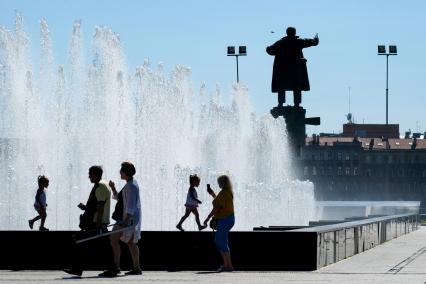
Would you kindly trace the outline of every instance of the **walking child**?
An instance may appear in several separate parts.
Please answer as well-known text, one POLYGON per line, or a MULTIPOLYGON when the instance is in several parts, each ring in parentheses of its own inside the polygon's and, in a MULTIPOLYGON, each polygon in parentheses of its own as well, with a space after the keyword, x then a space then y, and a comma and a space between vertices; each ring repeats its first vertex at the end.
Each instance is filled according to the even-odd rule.
POLYGON ((28 220, 29 226, 32 230, 33 228, 34 222, 40 219, 41 219, 41 223, 39 229, 41 231, 46 231, 50 230, 45 227, 44 226, 47 215, 46 212, 47 203, 46 202, 46 194, 45 190, 49 185, 49 180, 46 176, 42 175, 38 177, 38 189, 36 194, 35 199, 34 207, 38 214, 34 219, 28 220))
POLYGON ((192 212, 195 216, 196 222, 200 231, 206 228, 207 226, 201 224, 199 217, 198 208, 197 210, 198 205, 202 203, 198 198, 197 194, 196 187, 198 187, 200 183, 200 178, 195 174, 189 176, 190 187, 188 191, 187 198, 185 205, 186 208, 184 216, 181 219, 177 225, 176 228, 180 230, 180 231, 184 231, 185 230, 181 227, 183 223, 190 214, 192 212))

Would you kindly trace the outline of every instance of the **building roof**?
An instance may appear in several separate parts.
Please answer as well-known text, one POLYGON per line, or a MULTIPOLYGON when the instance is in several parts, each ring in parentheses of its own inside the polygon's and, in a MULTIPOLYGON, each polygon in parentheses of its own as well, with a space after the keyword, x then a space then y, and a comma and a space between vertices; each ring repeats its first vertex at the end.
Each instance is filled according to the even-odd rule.
MULTIPOLYGON (((374 141, 373 150, 383 150, 387 149, 398 150, 410 150, 412 146, 414 139, 397 139, 391 138, 386 141, 386 140, 379 138, 357 138, 358 141, 362 143, 362 147, 365 149, 369 149, 371 139, 375 140, 374 141), (386 144, 389 143, 389 146, 386 144)), ((319 146, 332 146, 338 143, 349 144, 354 142, 354 137, 321 137, 317 136, 316 139, 319 139, 319 146)), ((426 149, 426 139, 416 139, 416 149, 426 149)), ((313 138, 308 136, 305 140, 307 145, 312 145, 313 138)))
POLYGON ((399 124, 362 124, 348 123, 343 125, 343 131, 342 136, 347 137, 354 137, 354 136, 366 138, 384 137, 391 138, 399 138, 399 124))

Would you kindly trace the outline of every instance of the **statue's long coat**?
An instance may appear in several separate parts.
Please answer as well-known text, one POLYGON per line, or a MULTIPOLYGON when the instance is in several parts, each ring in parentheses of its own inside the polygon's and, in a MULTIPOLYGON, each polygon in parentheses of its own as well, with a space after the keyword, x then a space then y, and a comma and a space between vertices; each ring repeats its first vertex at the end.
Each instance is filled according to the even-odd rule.
POLYGON ((272 92, 276 93, 287 90, 295 90, 306 91, 310 90, 309 80, 306 65, 306 60, 303 56, 302 48, 318 45, 318 39, 301 39, 297 36, 293 37, 286 36, 265 49, 269 55, 275 56, 273 68, 272 87, 272 92))

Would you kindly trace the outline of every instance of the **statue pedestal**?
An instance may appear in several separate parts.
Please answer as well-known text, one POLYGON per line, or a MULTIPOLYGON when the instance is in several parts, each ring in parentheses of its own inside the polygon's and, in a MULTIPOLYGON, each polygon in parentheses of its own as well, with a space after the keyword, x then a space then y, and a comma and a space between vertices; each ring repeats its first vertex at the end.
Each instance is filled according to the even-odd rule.
POLYGON ((305 145, 306 129, 306 124, 315 125, 320 125, 320 117, 308 118, 305 117, 306 111, 303 107, 299 106, 286 106, 284 107, 274 107, 270 112, 274 118, 278 118, 280 116, 284 117, 289 138, 290 146, 293 152, 296 156, 300 156, 300 149, 305 145))

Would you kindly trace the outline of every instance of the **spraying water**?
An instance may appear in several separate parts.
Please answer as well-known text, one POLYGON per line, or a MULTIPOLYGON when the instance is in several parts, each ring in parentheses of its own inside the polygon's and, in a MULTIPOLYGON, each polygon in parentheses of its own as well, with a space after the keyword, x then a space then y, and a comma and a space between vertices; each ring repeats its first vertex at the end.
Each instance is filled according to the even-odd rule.
MULTIPOLYGON (((32 206, 37 185, 36 176, 43 173, 50 178, 50 186, 47 191, 48 215, 46 226, 58 230, 77 229, 80 211, 75 205, 86 200, 92 186, 86 176, 90 165, 102 165, 105 179, 118 180, 121 161, 130 160, 135 164, 141 192, 143 216, 142 226, 144 230, 170 230, 174 228, 183 212, 190 174, 196 173, 202 178, 198 197, 205 202, 199 207, 202 218, 211 210, 211 199, 205 191, 205 184, 209 183, 218 192, 216 178, 222 174, 229 174, 234 184, 236 216, 236 229, 247 230, 260 225, 306 225, 314 212, 313 184, 293 179, 283 118, 274 119, 267 115, 258 117, 254 114, 246 86, 239 84, 233 86, 230 104, 222 103, 222 91, 217 87, 215 92, 209 96, 204 84, 199 92, 194 92, 191 80, 191 69, 178 65, 167 76, 160 66, 152 68, 147 60, 133 73, 129 73, 119 36, 106 27, 96 27, 92 41, 92 53, 86 61, 80 20, 74 23, 70 44, 68 62, 63 66, 56 66, 53 54, 53 45, 48 25, 44 19, 40 23, 41 49, 39 71, 34 71, 29 38, 25 31, 22 17, 18 12, 14 32, 0 26, 0 190, 2 198, 0 205, 0 229, 27 229, 27 220, 36 214, 32 206)), ((186 229, 195 229, 195 222, 185 222, 186 229)))

